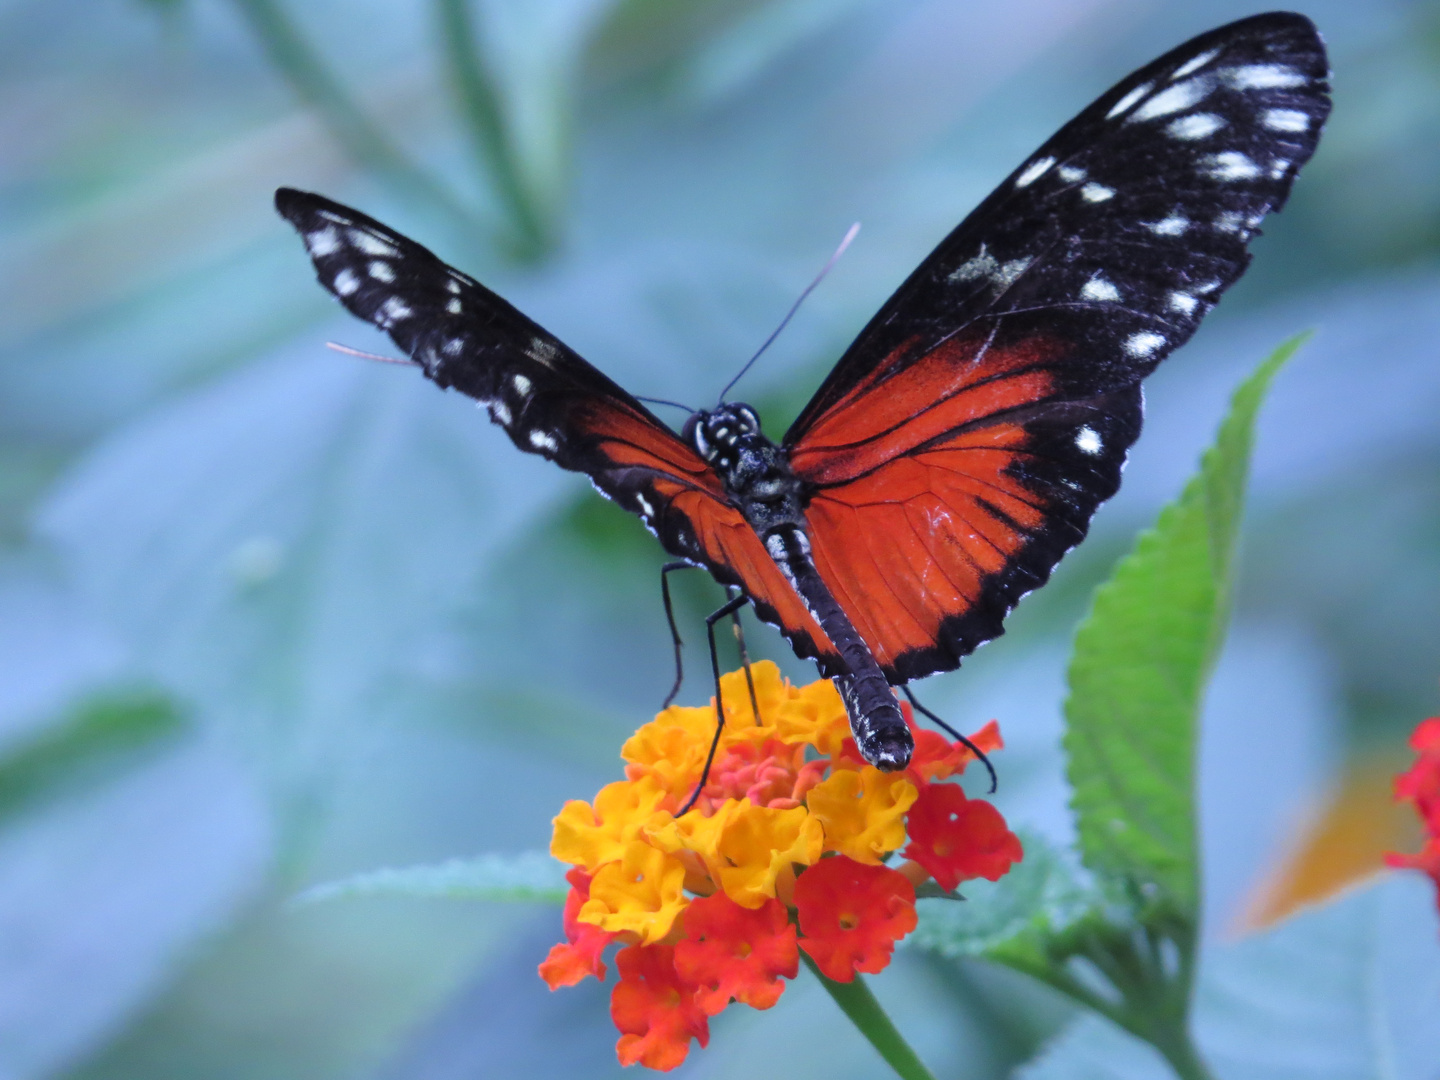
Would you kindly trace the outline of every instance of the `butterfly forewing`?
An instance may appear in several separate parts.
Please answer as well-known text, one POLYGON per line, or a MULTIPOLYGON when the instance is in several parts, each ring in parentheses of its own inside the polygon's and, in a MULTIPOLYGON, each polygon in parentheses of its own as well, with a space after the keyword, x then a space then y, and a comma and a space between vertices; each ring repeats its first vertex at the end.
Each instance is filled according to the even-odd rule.
POLYGON ((350 208, 310 193, 281 188, 275 197, 278 210, 302 233, 321 281, 352 313, 382 329, 437 385, 454 388, 478 401, 520 449, 545 456, 565 468, 587 473, 600 491, 641 517, 670 553, 708 568, 721 582, 745 587, 761 617, 783 627, 799 655, 824 659, 834 654, 832 646, 787 582, 742 514, 729 502, 713 469, 631 395, 518 310, 420 245, 350 208))
POLYGON ((1249 262, 1246 247, 1266 213, 1283 205, 1297 170, 1310 157, 1329 109, 1326 57, 1315 28, 1302 16, 1279 13, 1250 18, 1198 37, 1128 77, 1072 120, 1023 164, 927 258, 866 327, 786 435, 794 470, 814 486, 808 515, 817 564, 892 679, 903 680, 954 667, 975 646, 1001 632, 1001 621, 1021 595, 1045 581, 1062 554, 1083 537, 1096 507, 1115 492, 1126 451, 1140 431, 1139 380, 1193 333, 1199 321, 1249 262))

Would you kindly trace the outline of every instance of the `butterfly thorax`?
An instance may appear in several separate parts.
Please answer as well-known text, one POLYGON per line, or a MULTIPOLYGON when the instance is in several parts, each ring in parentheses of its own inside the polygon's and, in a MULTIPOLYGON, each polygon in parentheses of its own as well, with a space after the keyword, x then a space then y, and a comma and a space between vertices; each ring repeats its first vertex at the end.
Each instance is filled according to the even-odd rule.
POLYGON ((719 475, 731 500, 762 537, 785 525, 804 531, 803 482, 793 472, 783 450, 761 432, 758 416, 751 407, 742 403, 721 404, 714 410, 696 412, 686 423, 682 436, 719 475))

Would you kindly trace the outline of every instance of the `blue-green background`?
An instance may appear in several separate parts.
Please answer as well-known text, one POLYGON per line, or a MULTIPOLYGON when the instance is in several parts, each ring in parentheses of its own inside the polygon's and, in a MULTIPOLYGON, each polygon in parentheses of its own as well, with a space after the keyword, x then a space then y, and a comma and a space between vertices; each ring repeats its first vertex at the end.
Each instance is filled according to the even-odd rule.
MULTIPOLYGON (((414 189, 358 164, 265 56, 248 1, 6 0, 0 4, 0 1078, 450 1078, 612 1075, 614 1034, 595 984, 550 996, 533 969, 560 929, 556 911, 370 899, 287 911, 282 901, 307 884, 378 866, 543 847, 557 807, 619 776, 618 743, 656 707, 671 679, 653 539, 576 477, 516 451, 468 402, 404 370, 336 355, 326 339, 385 352, 385 342, 331 303, 269 199, 279 183, 311 188, 363 207, 480 277, 633 391, 705 404, 763 339, 854 219, 865 226, 849 253, 742 387, 777 436, 864 321, 940 237, 1058 125, 1125 73, 1191 35, 1258 9, 1230 2, 867 0, 476 0, 471 9, 523 175, 557 242, 524 263, 494 239, 508 222, 443 76, 431 4, 296 0, 284 9, 339 81, 415 163, 471 211, 468 226, 414 189)), ((1322 0, 1305 6, 1331 43, 1337 106, 1286 213, 1268 222, 1252 272, 1148 386, 1149 418, 1118 498, 1099 515, 1090 540, 966 669, 924 684, 926 700, 967 730, 998 717, 1007 737, 999 802, 1013 821, 1068 837, 1057 747, 1064 650, 1090 589, 1191 470, 1233 384, 1286 335, 1313 326, 1319 333, 1281 377, 1260 425, 1235 627, 1208 707, 1201 789, 1210 934, 1220 937, 1352 754, 1391 755, 1440 696, 1440 5, 1322 0)), ((879 993, 942 1076, 1001 1077, 1062 1019, 1058 1005, 999 972, 908 956, 880 981, 879 993)), ((730 1009, 684 1076, 874 1076, 880 1064, 803 978, 769 1014, 730 1009)), ((677 586, 692 671, 703 670, 701 618, 720 592, 697 575, 677 586)), ((755 650, 784 660, 779 638, 755 628, 755 650)))

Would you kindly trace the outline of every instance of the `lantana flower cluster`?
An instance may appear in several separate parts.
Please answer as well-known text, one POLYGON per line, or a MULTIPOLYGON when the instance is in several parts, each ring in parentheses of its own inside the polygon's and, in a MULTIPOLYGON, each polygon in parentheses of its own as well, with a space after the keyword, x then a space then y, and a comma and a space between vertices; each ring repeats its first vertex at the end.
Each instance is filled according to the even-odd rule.
MULTIPOLYGON (((1409 745, 1419 755, 1412 767, 1395 778, 1395 798, 1413 803, 1426 835, 1421 851, 1414 854, 1388 853, 1385 862, 1392 867, 1419 870, 1428 875, 1440 890, 1440 717, 1432 717, 1422 722, 1411 735, 1409 745)), ((1440 891, 1437 892, 1437 905, 1440 905, 1440 891)))
MULTIPOLYGON (((762 1010, 776 1004, 804 952, 824 976, 841 983, 888 966, 895 944, 916 926, 916 887, 932 879, 947 892, 971 877, 996 880, 1023 856, 1021 845, 996 808, 951 783, 975 757, 963 744, 917 728, 904 705, 917 745, 908 769, 887 774, 865 763, 854 745, 841 697, 827 679, 798 688, 783 680, 776 665, 765 661, 752 666, 757 716, 743 670, 721 677, 726 723, 706 785, 692 809, 676 817, 698 783, 714 732, 715 707, 670 707, 636 732, 621 750, 627 779, 605 786, 592 802, 569 801, 555 819, 551 854, 573 866, 564 917, 565 938, 539 967, 551 989, 606 975, 605 951, 614 944, 619 978, 610 998, 620 1061, 668 1071, 684 1061, 692 1039, 708 1044, 708 1020, 734 1001, 762 1010)), ((986 754, 1004 745, 993 720, 970 740, 986 754)))

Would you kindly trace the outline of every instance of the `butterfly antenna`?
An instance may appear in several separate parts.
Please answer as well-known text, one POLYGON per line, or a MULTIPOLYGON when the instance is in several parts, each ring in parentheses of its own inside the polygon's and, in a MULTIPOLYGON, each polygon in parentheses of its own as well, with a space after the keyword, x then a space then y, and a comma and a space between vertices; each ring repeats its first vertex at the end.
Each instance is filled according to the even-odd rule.
POLYGON ((385 363, 406 366, 418 366, 416 360, 386 356, 362 351, 336 342, 331 341, 326 343, 327 347, 334 351, 347 355, 385 363))
POLYGON ((860 231, 860 223, 856 222, 851 226, 835 251, 830 257, 812 282, 805 288, 777 327, 757 351, 726 386, 719 397, 719 402, 723 403, 726 396, 782 332, 794 316, 804 301, 831 270, 860 231))
POLYGON ((692 415, 696 411, 687 405, 666 399, 662 399, 640 395, 635 395, 636 399, 642 402, 673 407, 681 409, 692 415))

